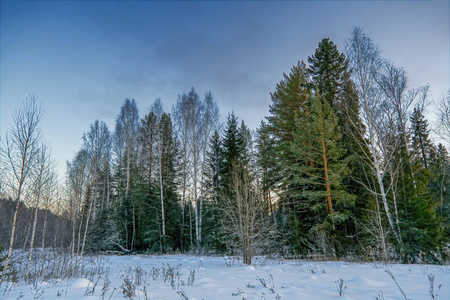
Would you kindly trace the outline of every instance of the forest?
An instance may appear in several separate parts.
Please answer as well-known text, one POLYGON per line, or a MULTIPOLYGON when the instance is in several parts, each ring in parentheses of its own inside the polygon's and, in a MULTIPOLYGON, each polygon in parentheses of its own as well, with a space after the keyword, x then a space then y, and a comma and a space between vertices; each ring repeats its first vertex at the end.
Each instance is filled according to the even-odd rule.
POLYGON ((448 150, 450 139, 450 93, 438 99, 429 99, 429 85, 410 87, 406 71, 381 55, 378 45, 361 28, 355 27, 342 51, 328 38, 321 39, 314 53, 294 64, 289 74, 280 74, 280 81, 275 83, 268 115, 255 131, 249 129, 241 116, 229 113, 225 124, 221 124, 218 103, 211 92, 199 92, 194 88, 180 94, 170 111, 164 110, 162 99, 155 99, 150 111, 140 112, 134 99, 125 99, 118 112, 114 128, 109 128, 104 121, 98 120, 87 126, 82 138, 82 146, 66 166, 66 178, 58 180, 49 145, 40 129, 44 109, 36 97, 30 96, 15 113, 12 126, 1 140, 0 193, 0 267, 3 281, 17 272, 15 265, 18 253, 28 262, 23 276, 28 277, 34 251, 40 251, 43 263, 51 250, 67 254, 66 267, 76 274, 85 253, 174 253, 241 256, 244 264, 252 264, 253 255, 321 260, 374 261, 413 263, 444 263, 450 260, 450 161, 448 150), (432 127, 425 116, 430 107, 436 111, 432 127))

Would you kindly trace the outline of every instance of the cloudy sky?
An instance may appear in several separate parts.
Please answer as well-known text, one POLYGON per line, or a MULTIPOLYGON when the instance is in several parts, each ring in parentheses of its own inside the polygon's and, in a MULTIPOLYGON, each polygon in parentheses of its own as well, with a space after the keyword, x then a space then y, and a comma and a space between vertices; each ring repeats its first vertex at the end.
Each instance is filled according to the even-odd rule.
POLYGON ((275 86, 298 60, 305 60, 312 54, 322 38, 330 37, 342 52, 353 27, 360 26, 381 47, 382 55, 407 71, 411 88, 430 83, 433 98, 438 98, 449 89, 449 0, 413 1, 146 1, 23 1, 1 0, 0 5, 0 129, 2 137, 8 129, 13 112, 21 105, 28 95, 36 95, 42 103, 45 113, 42 128, 44 136, 52 145, 54 156, 60 166, 60 175, 64 174, 65 162, 72 158, 81 145, 81 136, 96 119, 105 121, 112 130, 121 106, 125 98, 133 98, 137 101, 141 116, 146 114, 155 98, 160 97, 166 111, 170 111, 179 94, 194 87, 201 95, 210 90, 219 104, 222 122, 232 110, 254 130, 268 113, 271 93, 275 86))

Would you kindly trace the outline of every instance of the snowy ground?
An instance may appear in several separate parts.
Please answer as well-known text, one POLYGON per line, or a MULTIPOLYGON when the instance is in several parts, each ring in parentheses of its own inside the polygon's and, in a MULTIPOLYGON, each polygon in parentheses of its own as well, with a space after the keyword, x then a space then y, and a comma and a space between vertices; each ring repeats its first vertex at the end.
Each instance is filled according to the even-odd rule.
POLYGON ((442 285, 437 299, 450 299, 450 266, 420 265, 404 265, 392 264, 385 266, 379 263, 314 262, 294 260, 270 260, 263 258, 256 259, 253 266, 243 265, 237 258, 201 257, 178 255, 156 256, 135 255, 131 256, 106 256, 91 261, 97 265, 102 263, 105 270, 101 275, 93 274, 84 277, 61 280, 50 280, 31 284, 19 283, 14 285, 2 284, 0 292, 0 300, 31 299, 127 299, 127 293, 133 299, 271 299, 405 299, 395 282, 385 270, 390 270, 408 299, 433 299, 430 293, 430 283, 429 276, 435 275, 433 292, 435 296, 442 285), (340 298, 339 285, 343 281, 340 298))

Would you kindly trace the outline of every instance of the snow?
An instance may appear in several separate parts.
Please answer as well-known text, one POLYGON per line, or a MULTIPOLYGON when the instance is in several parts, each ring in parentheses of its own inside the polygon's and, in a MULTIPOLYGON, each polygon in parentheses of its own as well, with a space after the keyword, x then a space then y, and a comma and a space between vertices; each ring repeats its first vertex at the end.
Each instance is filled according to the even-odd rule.
MULTIPOLYGON (((239 259, 232 257, 201 257, 182 255, 150 256, 143 255, 131 255, 127 256, 102 256, 100 262, 106 271, 101 274, 89 274, 85 277, 65 279, 48 279, 44 281, 31 283, 3 284, 0 290, 0 300, 31 299, 88 299, 128 299, 123 291, 128 289, 125 281, 136 286, 133 299, 181 299, 185 296, 191 299, 296 299, 377 299, 405 299, 392 278, 384 270, 390 270, 401 288, 409 299, 431 299, 429 275, 434 275, 434 294, 438 293, 438 286, 442 286, 437 299, 450 299, 450 266, 428 265, 411 265, 371 263, 327 262, 316 262, 297 260, 267 259, 261 256, 254 260, 255 264, 251 266, 243 265, 239 259), (342 288, 343 296, 339 297, 339 282, 342 278, 342 288)), ((86 264, 96 264, 90 267, 99 269, 99 259, 87 259, 86 264)), ((89 265, 84 266, 89 270, 89 265)))
POLYGON ((77 279, 76 279, 70 284, 72 288, 82 288, 86 289, 88 286, 93 284, 92 281, 89 280, 85 278, 79 278, 77 279))

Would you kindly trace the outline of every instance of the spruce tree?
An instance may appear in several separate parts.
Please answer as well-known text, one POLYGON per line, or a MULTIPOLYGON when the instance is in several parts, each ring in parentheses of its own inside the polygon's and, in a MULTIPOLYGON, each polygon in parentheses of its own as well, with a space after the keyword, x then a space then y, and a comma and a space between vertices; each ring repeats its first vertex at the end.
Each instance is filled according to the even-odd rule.
POLYGON ((265 207, 265 211, 269 214, 274 214, 274 208, 272 203, 273 199, 272 193, 276 183, 279 179, 277 176, 276 160, 275 149, 275 139, 269 131, 269 127, 266 122, 262 121, 259 128, 257 130, 257 137, 256 141, 257 159, 256 163, 259 169, 259 177, 261 181, 263 196, 263 202, 265 207))
POLYGON ((432 180, 430 183, 430 187, 435 198, 438 199, 436 207, 436 211, 440 221, 440 230, 441 236, 440 240, 441 246, 442 259, 446 260, 450 258, 450 253, 448 250, 447 246, 450 242, 450 157, 446 148, 441 144, 439 144, 435 153, 430 160, 430 166, 432 170, 432 180))
POLYGON ((238 139, 237 141, 239 149, 238 148, 239 153, 238 158, 240 160, 240 164, 251 167, 255 164, 252 160, 253 158, 253 145, 252 134, 250 130, 246 125, 244 121, 245 120, 241 120, 241 125, 238 131, 238 139))
POLYGON ((149 238, 152 226, 156 219, 156 213, 153 208, 158 201, 158 193, 156 157, 157 148, 158 124, 160 117, 154 111, 150 111, 141 121, 138 138, 139 148, 138 174, 136 176, 136 187, 134 193, 139 199, 138 204, 137 232, 136 245, 139 250, 147 250, 157 242, 151 243, 149 238))
POLYGON ((267 119, 268 123, 267 128, 268 133, 272 135, 274 143, 275 167, 277 171, 279 179, 277 183, 282 188, 282 196, 280 200, 282 208, 291 202, 289 195, 285 193, 289 188, 289 179, 293 175, 286 166, 294 164, 302 159, 293 154, 291 144, 296 126, 296 115, 306 111, 310 85, 308 81, 308 75, 305 63, 300 61, 291 68, 291 72, 288 75, 284 74, 284 79, 277 84, 275 92, 271 94, 272 103, 269 109, 271 114, 267 119))
POLYGON ((209 142, 209 145, 206 157, 204 176, 205 180, 204 185, 208 194, 208 198, 211 202, 216 203, 218 199, 219 191, 220 174, 222 161, 221 160, 222 156, 221 155, 222 141, 219 132, 215 130, 209 142))
POLYGON ((295 65, 291 68, 291 72, 287 75, 283 74, 284 79, 276 85, 276 89, 274 93, 271 94, 272 103, 269 108, 271 115, 267 117, 269 130, 274 136, 277 142, 277 146, 278 150, 284 151, 289 148, 288 144, 292 139, 292 133, 295 127, 295 121, 294 121, 296 113, 305 110, 309 91, 308 75, 305 63, 299 61, 297 65, 295 65))
POLYGON ((220 191, 221 183, 222 157, 222 141, 219 132, 215 130, 209 142, 205 165, 204 176, 203 175, 206 194, 204 224, 205 239, 205 244, 204 246, 206 251, 221 252, 225 252, 225 238, 223 229, 220 225, 222 216, 220 204, 221 190, 220 191))
POLYGON ((160 185, 158 186, 160 198, 160 202, 158 206, 160 223, 159 225, 160 235, 160 248, 162 252, 178 249, 180 248, 179 239, 179 221, 180 208, 178 204, 178 197, 176 191, 176 164, 175 160, 177 156, 177 146, 173 137, 171 118, 169 114, 163 113, 160 119, 159 130, 159 159, 158 174, 160 185))
POLYGON ((276 170, 277 175, 273 183, 274 187, 278 187, 279 197, 276 216, 278 232, 282 239, 286 243, 288 253, 297 252, 301 252, 305 245, 307 233, 303 226, 302 216, 299 212, 299 206, 300 196, 295 192, 302 187, 293 182, 297 172, 292 170, 292 166, 300 165, 304 163, 304 159, 296 155, 293 151, 292 143, 294 139, 294 133, 296 130, 298 115, 306 114, 308 99, 310 92, 310 84, 308 80, 308 72, 305 63, 300 61, 291 68, 291 73, 282 75, 285 77, 276 86, 276 90, 271 95, 272 103, 269 109, 271 114, 267 119, 268 123, 267 128, 267 132, 272 136, 273 140, 274 167, 276 170))
POLYGON ((440 230, 440 222, 435 208, 438 204, 438 199, 434 197, 429 185, 430 181, 430 170, 424 169, 420 163, 416 163, 411 166, 414 173, 414 180, 410 177, 408 173, 404 173, 406 183, 399 194, 398 208, 399 226, 402 237, 403 245, 401 245, 401 257, 404 262, 411 263, 416 263, 418 258, 425 262, 436 263, 438 258, 434 255, 440 252, 439 246, 439 240, 441 237, 440 230))
POLYGON ((314 54, 307 59, 310 64, 308 69, 312 81, 311 85, 315 93, 326 99, 336 116, 341 137, 338 147, 342 149, 342 156, 341 160, 346 163, 348 174, 342 178, 342 189, 348 194, 358 198, 350 208, 352 217, 348 219, 344 229, 346 235, 356 238, 353 240, 348 240, 345 244, 349 251, 357 251, 361 248, 356 245, 358 242, 357 238, 360 225, 357 220, 361 218, 368 206, 368 201, 369 195, 366 189, 359 183, 366 179, 367 174, 364 170, 360 158, 365 156, 362 148, 363 142, 364 129, 360 117, 358 96, 354 84, 351 79, 351 74, 349 68, 349 63, 345 55, 339 51, 336 44, 328 38, 324 38, 319 44, 314 54))
MULTIPOLYGON (((409 148, 412 149, 411 156, 408 163, 399 164, 402 168, 399 173, 402 177, 401 184, 401 189, 398 193, 398 213, 400 230, 403 243, 401 250, 402 259, 406 262, 415 262, 418 257, 429 262, 436 262, 436 257, 433 255, 440 252, 440 227, 441 223, 435 208, 439 205, 438 198, 434 196, 433 187, 433 172, 430 167, 431 167, 430 161, 436 151, 428 136, 429 132, 428 128, 428 123, 422 114, 420 109, 416 106, 411 117, 411 130, 412 134, 409 148)), ((398 155, 405 155, 403 147, 398 155)))
POLYGON ((415 107, 413 112, 410 118, 411 124, 412 137, 411 146, 413 153, 414 158, 418 159, 421 163, 426 170, 429 164, 428 162, 431 156, 434 151, 432 142, 429 136, 428 122, 423 115, 421 111, 418 107, 415 107))
POLYGON ((233 164, 243 157, 244 142, 243 135, 238 127, 238 120, 233 111, 228 117, 224 135, 222 139, 221 157, 220 184, 221 188, 226 190, 231 181, 231 176, 232 172, 233 164))
POLYGON ((346 59, 344 54, 339 52, 336 45, 328 38, 324 38, 319 44, 314 55, 308 57, 309 66, 308 70, 312 77, 313 87, 320 95, 326 99, 331 107, 335 110, 339 107, 339 99, 338 95, 341 93, 345 76, 348 71, 348 62, 346 59))

